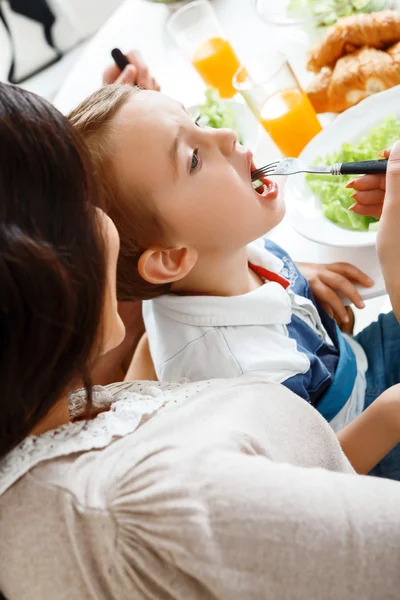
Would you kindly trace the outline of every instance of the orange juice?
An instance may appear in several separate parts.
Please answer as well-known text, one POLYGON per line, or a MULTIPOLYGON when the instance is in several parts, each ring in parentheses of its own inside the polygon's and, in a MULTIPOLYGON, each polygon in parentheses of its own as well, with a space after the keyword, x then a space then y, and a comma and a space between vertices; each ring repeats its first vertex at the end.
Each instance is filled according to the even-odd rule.
POLYGON ((315 111, 310 102, 307 95, 301 90, 297 88, 285 89, 272 95, 263 106, 260 112, 260 122, 269 134, 285 156, 297 157, 308 142, 321 130, 321 126, 317 118, 315 111))
POLYGON ((196 51, 192 58, 192 63, 202 77, 206 84, 217 89, 221 97, 226 98, 232 97, 236 92, 232 84, 232 78, 240 65, 236 56, 229 42, 219 37, 214 37, 203 43, 196 51))

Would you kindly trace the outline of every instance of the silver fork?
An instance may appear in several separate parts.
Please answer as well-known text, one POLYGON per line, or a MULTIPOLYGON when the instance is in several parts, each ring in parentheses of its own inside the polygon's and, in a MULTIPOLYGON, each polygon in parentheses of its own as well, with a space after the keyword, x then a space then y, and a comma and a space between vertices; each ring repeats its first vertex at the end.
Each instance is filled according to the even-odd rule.
POLYGON ((271 163, 255 171, 251 175, 252 181, 256 181, 262 177, 280 175, 291 175, 303 172, 307 173, 339 175, 353 175, 376 174, 385 174, 387 167, 387 160, 371 160, 355 162, 341 163, 337 163, 330 166, 307 166, 300 160, 296 158, 285 158, 271 163))

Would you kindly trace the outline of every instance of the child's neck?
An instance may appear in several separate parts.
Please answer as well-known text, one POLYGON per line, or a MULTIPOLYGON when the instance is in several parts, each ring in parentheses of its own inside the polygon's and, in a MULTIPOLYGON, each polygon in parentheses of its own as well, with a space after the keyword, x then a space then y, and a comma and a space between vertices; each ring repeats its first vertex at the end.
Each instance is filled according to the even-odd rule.
POLYGON ((214 253, 199 257, 195 266, 189 274, 183 279, 173 284, 171 290, 175 294, 225 296, 236 296, 248 293, 260 287, 265 282, 248 266, 248 252, 246 246, 235 253, 219 254, 214 253))

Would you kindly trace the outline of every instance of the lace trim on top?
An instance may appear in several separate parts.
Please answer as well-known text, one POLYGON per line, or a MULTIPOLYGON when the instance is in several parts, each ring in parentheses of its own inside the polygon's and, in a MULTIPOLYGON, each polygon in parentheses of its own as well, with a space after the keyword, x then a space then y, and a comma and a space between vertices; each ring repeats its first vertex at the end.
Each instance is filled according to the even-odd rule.
MULTIPOLYGON (((0 461, 0 495, 31 469, 41 462, 70 454, 106 447, 113 439, 122 437, 136 430, 139 426, 172 400, 183 400, 207 387, 211 383, 207 381, 190 384, 165 384, 154 382, 142 382, 113 384, 107 387, 95 386, 93 390, 93 406, 106 410, 93 419, 65 424, 55 429, 38 436, 30 436, 26 438, 0 461), (117 391, 114 396, 109 390, 117 391)), ((86 390, 79 390, 70 395, 70 411, 72 419, 78 417, 85 407, 86 397, 86 390)))

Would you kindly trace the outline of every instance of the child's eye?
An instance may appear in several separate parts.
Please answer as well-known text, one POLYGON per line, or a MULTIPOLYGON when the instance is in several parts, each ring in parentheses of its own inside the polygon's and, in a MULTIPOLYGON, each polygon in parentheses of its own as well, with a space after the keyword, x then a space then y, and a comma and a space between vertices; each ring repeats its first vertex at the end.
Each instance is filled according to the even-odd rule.
POLYGON ((199 113, 194 122, 196 126, 201 127, 199 128, 203 128, 203 126, 200 122, 202 117, 202 115, 203 114, 199 113))
POLYGON ((200 161, 198 154, 198 149, 195 149, 192 156, 190 171, 191 172, 198 168, 200 161))

